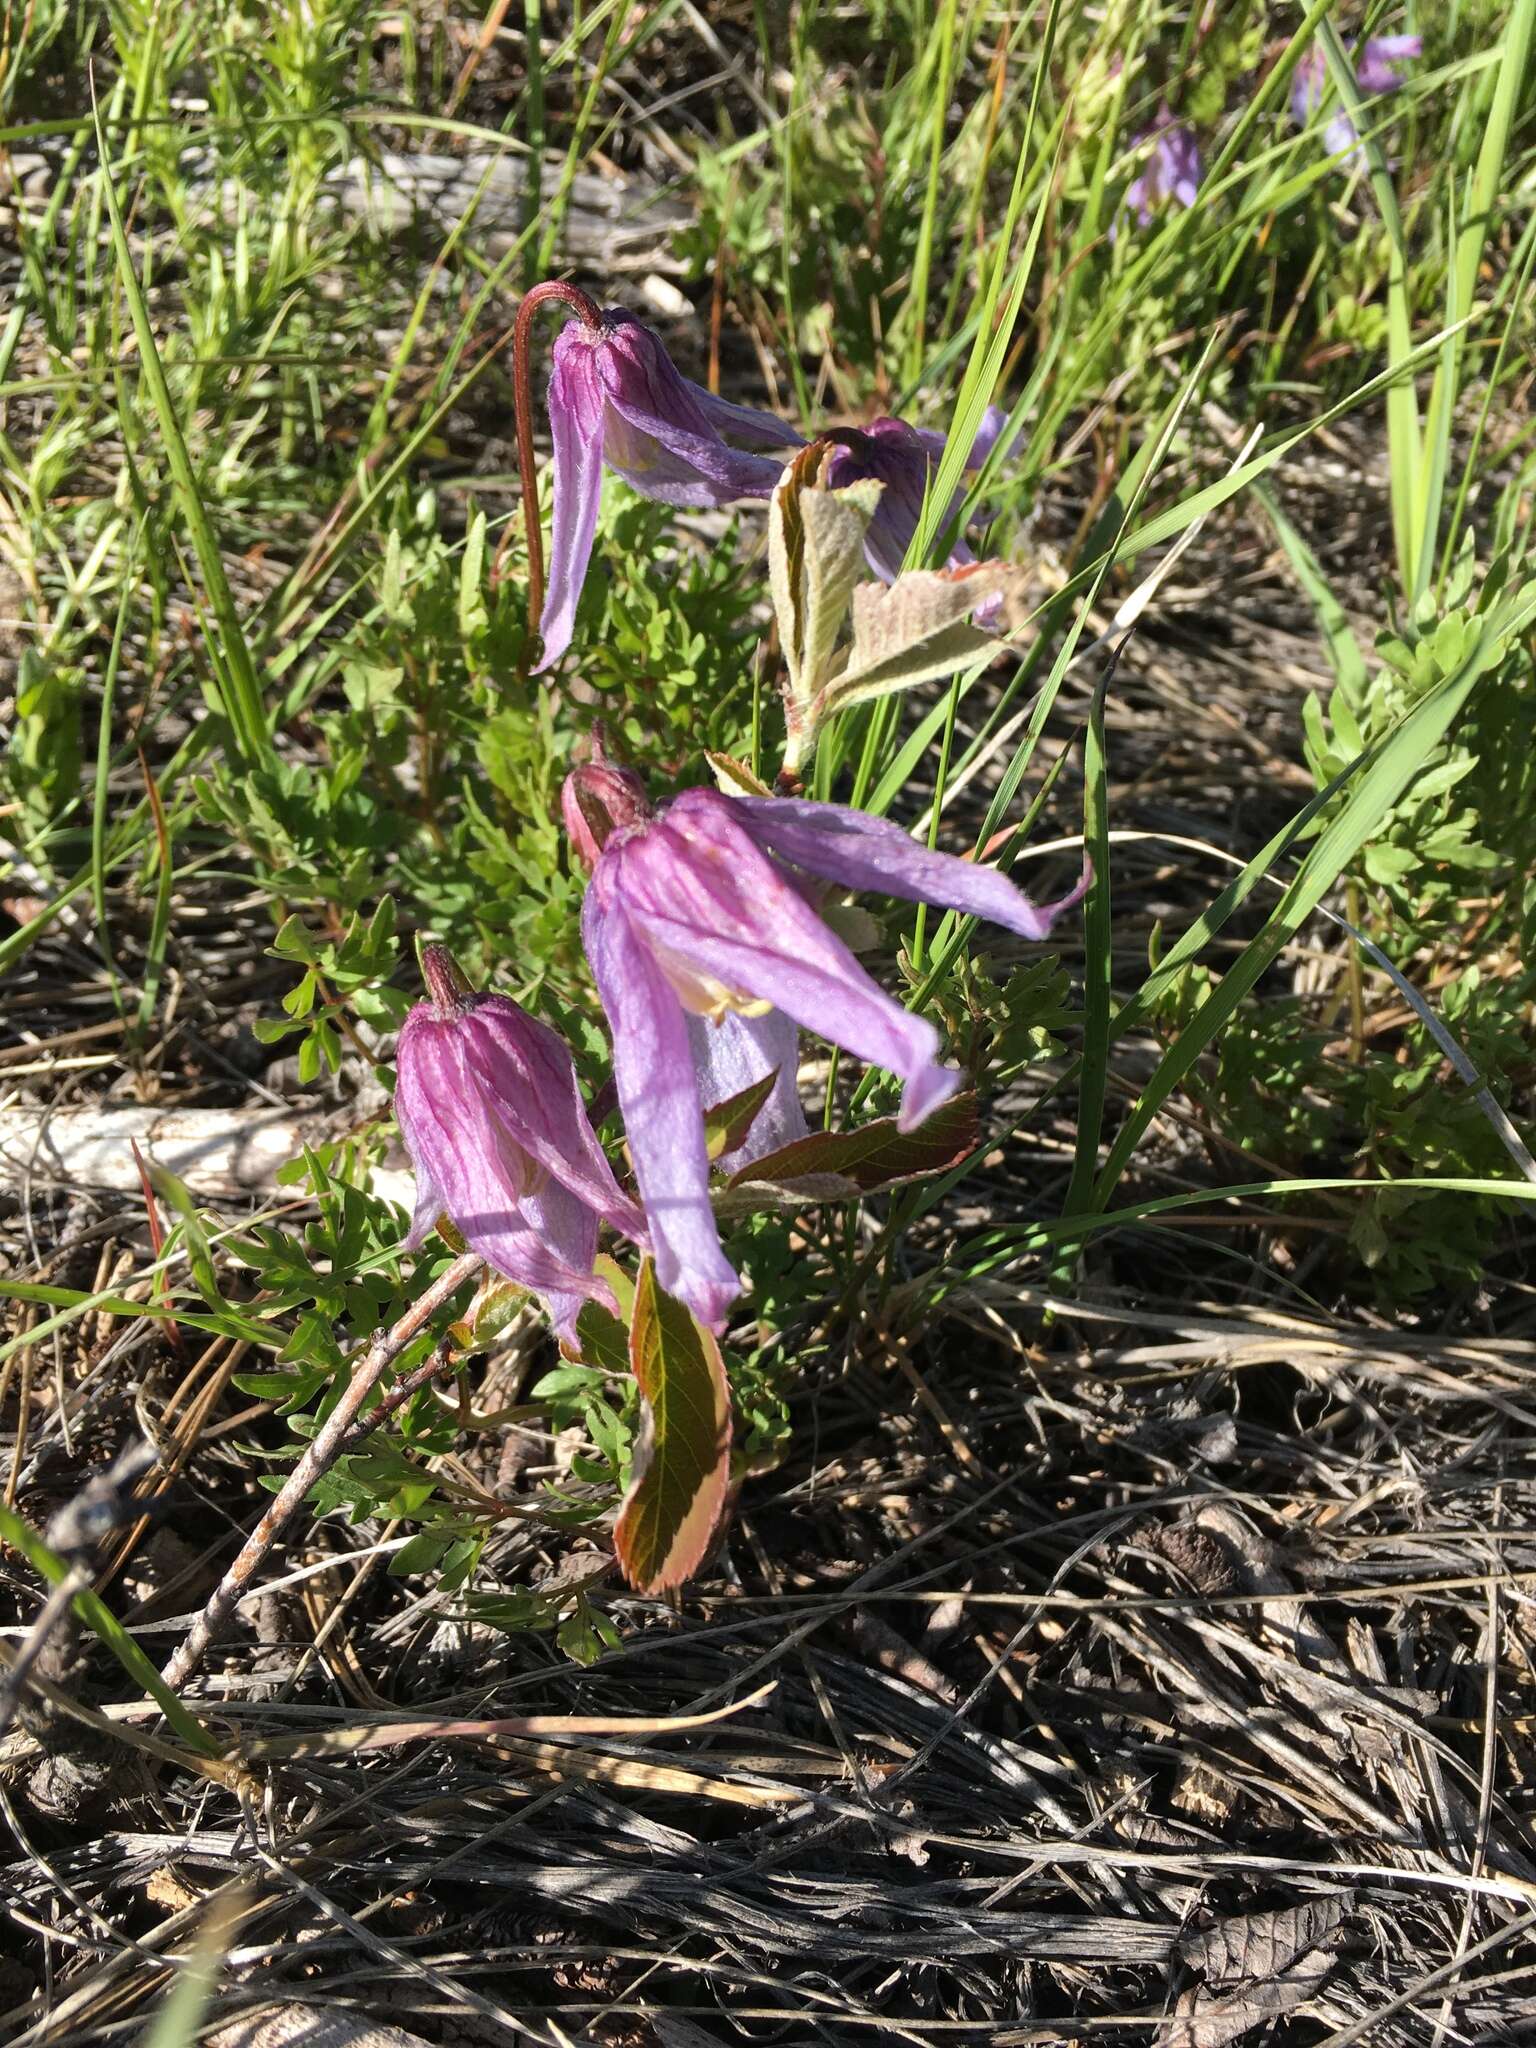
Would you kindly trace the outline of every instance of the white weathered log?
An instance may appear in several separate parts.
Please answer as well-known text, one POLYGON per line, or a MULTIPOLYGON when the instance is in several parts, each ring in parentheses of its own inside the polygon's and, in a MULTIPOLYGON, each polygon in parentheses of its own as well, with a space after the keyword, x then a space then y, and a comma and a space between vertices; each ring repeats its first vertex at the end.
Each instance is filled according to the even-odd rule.
MULTIPOLYGON (((479 252, 499 259, 523 233, 528 160, 519 154, 480 151, 463 154, 383 152, 375 161, 356 155, 324 176, 315 202, 319 209, 336 208, 347 218, 368 222, 378 234, 397 234, 419 220, 443 239, 474 206, 468 232, 479 252)), ((619 271, 681 274, 687 267, 672 254, 673 237, 694 218, 692 209, 642 176, 578 171, 572 181, 556 247, 559 260, 619 271)), ((37 221, 46 205, 56 176, 55 159, 44 154, 16 152, 9 161, 9 195, 37 221)), ((235 181, 214 182, 212 159, 187 155, 182 164, 192 194, 223 218, 235 219, 242 188, 235 181)), ((546 152, 540 186, 541 209, 547 209, 564 176, 564 156, 546 152)))
MULTIPOLYGON (((197 1199, 209 1201, 280 1193, 277 1172, 323 1135, 315 1121, 282 1109, 157 1108, 152 1106, 107 1104, 52 1110, 26 1103, 0 1107, 0 1182, 14 1192, 30 1179, 105 1191, 137 1193, 141 1184, 132 1149, 135 1141, 144 1157, 178 1175, 197 1199)), ((409 1209, 414 1185, 408 1170, 376 1168, 370 1182, 372 1192, 409 1209)))
MULTIPOLYGON (((523 232, 527 159, 509 153, 497 156, 385 152, 375 164, 359 156, 326 179, 324 193, 348 215, 368 220, 380 232, 397 233, 417 219, 430 220, 444 235, 474 206, 469 232, 480 251, 499 258, 523 232)), ((607 177, 579 170, 573 178, 557 251, 567 260, 597 262, 605 268, 680 272, 686 267, 671 254, 672 237, 693 219, 692 208, 659 192, 649 180, 622 175, 607 177)), ((564 176, 564 157, 551 153, 544 158, 540 199, 546 208, 564 176)))
POLYGON ((359 2015, 289 2004, 226 2023, 207 2037, 207 2048, 429 2048, 421 2036, 359 2015))

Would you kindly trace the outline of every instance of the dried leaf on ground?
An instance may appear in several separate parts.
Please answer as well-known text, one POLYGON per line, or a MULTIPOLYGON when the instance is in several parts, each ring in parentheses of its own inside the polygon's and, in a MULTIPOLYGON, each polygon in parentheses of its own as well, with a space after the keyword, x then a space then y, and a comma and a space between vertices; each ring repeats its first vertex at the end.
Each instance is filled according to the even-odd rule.
POLYGON ((1321 1990, 1337 1959, 1336 1939, 1351 1903, 1351 1895, 1336 1892, 1281 1910, 1227 1918, 1179 1943, 1178 1960, 1203 1974, 1203 1982, 1186 1990, 1178 2000, 1176 2021, 1168 2035, 1169 2048, 1223 2048, 1262 2023, 1296 2011, 1321 1990))

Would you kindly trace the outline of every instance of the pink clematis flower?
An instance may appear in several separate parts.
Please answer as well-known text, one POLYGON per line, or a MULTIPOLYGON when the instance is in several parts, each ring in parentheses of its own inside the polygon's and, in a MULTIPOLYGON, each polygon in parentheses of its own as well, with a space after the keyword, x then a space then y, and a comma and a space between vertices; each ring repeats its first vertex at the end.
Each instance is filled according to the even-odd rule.
POLYGON ((396 1115, 417 1176, 416 1210, 406 1245, 420 1245, 445 1213, 470 1247, 506 1278, 540 1295, 560 1336, 570 1338, 582 1303, 590 1298, 616 1310, 610 1289, 593 1274, 600 1220, 642 1244, 649 1243, 642 1213, 620 1187, 589 1123, 570 1050, 559 1036, 508 998, 472 992, 445 948, 427 945, 422 960, 431 998, 410 1010, 397 1043, 396 1115))
POLYGON ((553 347, 548 406, 553 443, 553 507, 549 583, 540 621, 543 649, 540 671, 555 662, 569 645, 578 600, 590 560, 605 464, 644 496, 680 507, 718 507, 743 498, 768 498, 780 476, 782 463, 759 451, 804 446, 803 438, 777 418, 723 401, 681 375, 655 332, 621 308, 592 309, 592 320, 572 319, 560 330, 553 347))
POLYGON ((612 1033, 614 1076, 661 1283, 712 1328, 721 1328, 741 1283, 722 1251, 711 1204, 702 1109, 776 1069, 766 1135, 749 1134, 753 1156, 805 1130, 792 1082, 800 1027, 903 1080, 899 1124, 913 1129, 955 1092, 962 1076, 940 1062, 936 1028, 885 993, 817 912, 824 885, 864 889, 982 916, 1030 940, 1044 939, 1056 918, 1080 899, 1087 881, 1057 903, 1038 907, 998 871, 925 849, 894 824, 845 807, 792 798, 730 797, 696 787, 655 811, 634 779, 600 761, 571 771, 564 804, 577 847, 593 868, 583 911, 583 940, 612 1033))
MULTIPOLYGON (((836 443, 828 465, 827 482, 834 489, 870 477, 883 485, 879 504, 865 536, 865 555, 871 569, 884 583, 892 583, 899 573, 919 524, 929 481, 945 449, 947 436, 934 430, 914 428, 900 419, 882 416, 862 428, 840 428, 828 437, 836 443)), ((980 470, 1007 423, 1007 414, 1000 406, 988 406, 964 467, 970 472, 980 470)), ((947 559, 952 569, 972 564, 977 557, 965 543, 957 540, 947 559)), ((953 519, 961 498, 957 493, 946 516, 953 519)))

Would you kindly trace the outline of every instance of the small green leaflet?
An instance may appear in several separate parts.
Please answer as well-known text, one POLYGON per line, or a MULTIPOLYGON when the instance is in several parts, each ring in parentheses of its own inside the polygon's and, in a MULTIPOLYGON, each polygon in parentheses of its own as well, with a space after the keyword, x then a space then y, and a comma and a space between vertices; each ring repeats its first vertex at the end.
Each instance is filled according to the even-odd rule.
POLYGON ((646 1258, 637 1279, 629 1345, 630 1364, 643 1400, 643 1423, 633 1456, 632 1478, 614 1530, 615 1554, 629 1582, 640 1592, 657 1593, 683 1585, 703 1560, 725 1510, 732 1430, 728 1385, 719 1345, 682 1304, 659 1288, 651 1259, 646 1258))

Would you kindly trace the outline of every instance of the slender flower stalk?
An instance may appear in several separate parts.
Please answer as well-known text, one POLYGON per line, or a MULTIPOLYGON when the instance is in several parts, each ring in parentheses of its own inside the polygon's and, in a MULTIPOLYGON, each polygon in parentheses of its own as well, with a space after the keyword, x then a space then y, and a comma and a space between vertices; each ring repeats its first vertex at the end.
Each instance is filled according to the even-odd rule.
POLYGON ((611 763, 576 768, 567 782, 565 814, 582 820, 578 848, 593 869, 583 911, 583 940, 612 1033, 615 1080, 662 1286, 720 1329, 741 1284, 722 1252, 711 1204, 702 1110, 770 1071, 777 1074, 765 1137, 748 1134, 753 1154, 804 1129, 791 1077, 801 1027, 902 1078, 901 1128, 914 1128, 956 1091, 961 1075, 940 1063, 937 1030, 882 991, 817 911, 827 886, 866 889, 986 918, 1027 939, 1044 939, 1058 916, 1079 901, 1087 881, 1058 902, 1038 907, 997 871, 924 849, 893 823, 840 806, 792 798, 728 797, 703 788, 689 789, 657 813, 629 780, 616 807, 609 810, 611 763))
POLYGON ((409 1012, 397 1043, 396 1115, 417 1176, 417 1202, 407 1246, 419 1245, 446 1213, 469 1247, 505 1277, 541 1296, 561 1336, 571 1337, 579 1307, 590 1298, 614 1307, 610 1291, 593 1273, 601 1220, 644 1244, 645 1224, 636 1204, 622 1192, 590 1125, 570 1052, 558 1035, 506 997, 473 993, 444 947, 423 947, 423 968, 431 999, 409 1012))

